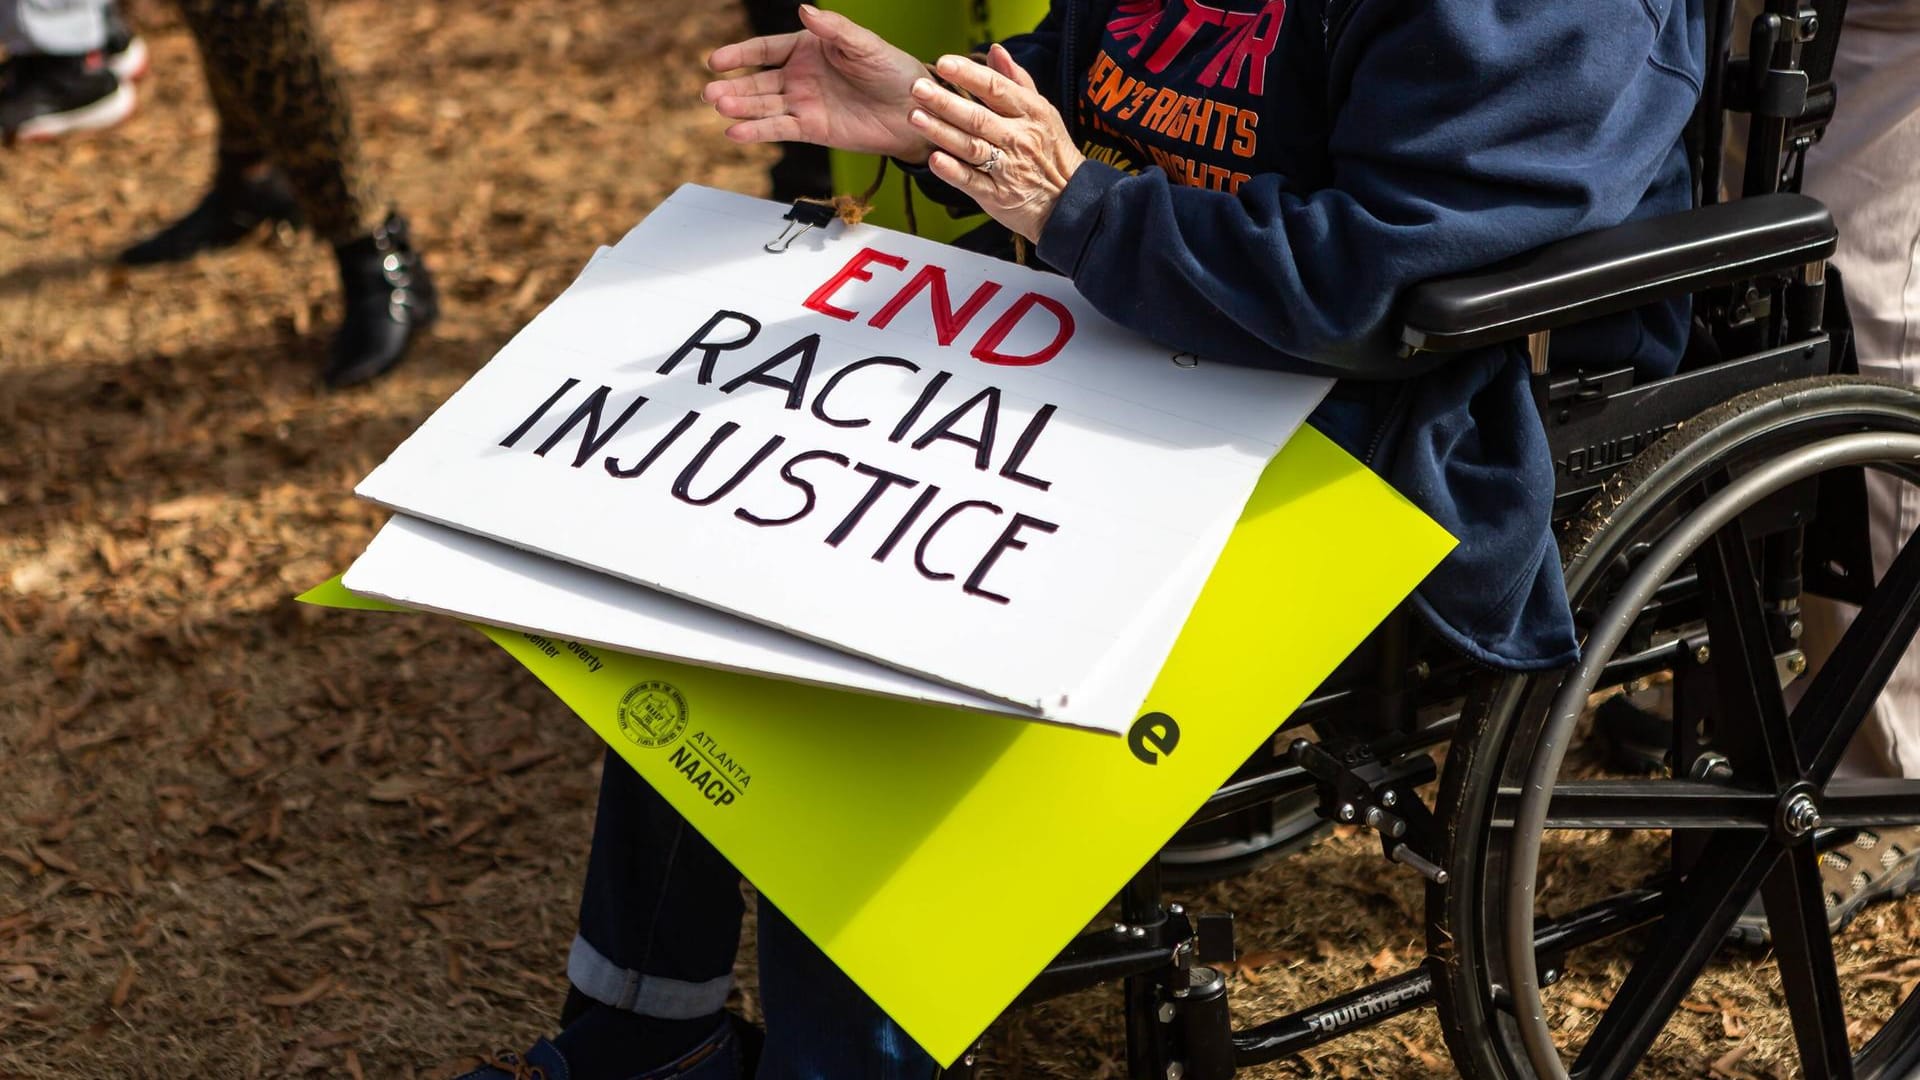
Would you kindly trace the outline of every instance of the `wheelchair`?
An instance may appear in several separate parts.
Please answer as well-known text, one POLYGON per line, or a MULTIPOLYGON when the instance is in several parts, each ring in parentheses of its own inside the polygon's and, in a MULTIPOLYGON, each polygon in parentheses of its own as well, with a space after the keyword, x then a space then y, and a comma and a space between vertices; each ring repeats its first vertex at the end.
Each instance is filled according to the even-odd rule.
MULTIPOLYGON (((1482 272, 1422 285, 1404 299, 1402 339, 1410 355, 1527 341, 1536 397, 1555 457, 1555 523, 1583 654, 1572 669, 1518 676, 1479 669, 1435 641, 1405 609, 1395 614, 1194 817, 1170 851, 1143 869, 1117 898, 1118 923, 1078 937, 1019 998, 1024 1005, 1117 981, 1122 985, 1129 1080, 1218 1080, 1432 1004, 1461 1074, 1491 1080, 1627 1077, 1656 1043, 1752 898, 1764 900, 1775 968, 1803 1076, 1897 1078, 1920 1074, 1920 992, 1897 994, 1884 1016, 1849 1023, 1816 861, 1828 835, 1920 821, 1920 782, 1835 780, 1842 753, 1920 625, 1920 546, 1910 539, 1878 581, 1864 540, 1864 469, 1920 484, 1920 391, 1851 375, 1844 302, 1826 262, 1838 239, 1829 213, 1799 191, 1806 154, 1836 109, 1831 74, 1845 0, 1774 0, 1746 27, 1731 0, 1708 0, 1709 78, 1688 135, 1698 196, 1695 210, 1576 237, 1482 272), (1426 958, 1411 970, 1245 1030, 1232 1031, 1223 966, 1235 958, 1231 915, 1194 915, 1166 899, 1163 874, 1231 873, 1302 841, 1275 810, 1305 799, 1326 819, 1377 835, 1385 859, 1426 879, 1426 958), (1552 331, 1648 303, 1692 295, 1696 338, 1676 376, 1635 386, 1633 371, 1556 371, 1549 365, 1552 331), (1595 702, 1655 686, 1672 702, 1658 729, 1665 766, 1637 772, 1594 768, 1589 736, 1595 702), (1593 1025, 1569 1024, 1549 988, 1603 946, 1626 967, 1593 1025), (1803 591, 1859 604, 1861 613, 1817 674, 1800 648, 1803 591), (1731 115, 1747 122, 1742 197, 1721 197, 1731 115), (1599 858, 1556 860, 1554 841, 1573 835, 1606 846, 1599 858)), ((946 1075, 972 1075, 972 1054, 946 1075)))

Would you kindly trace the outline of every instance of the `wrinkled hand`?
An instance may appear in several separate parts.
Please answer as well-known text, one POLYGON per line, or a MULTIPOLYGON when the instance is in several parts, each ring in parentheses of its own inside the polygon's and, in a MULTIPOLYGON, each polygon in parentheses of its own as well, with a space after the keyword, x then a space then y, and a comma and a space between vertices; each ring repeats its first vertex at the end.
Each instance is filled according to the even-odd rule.
POLYGON ((767 68, 755 74, 707 83, 701 96, 723 116, 737 121, 726 130, 727 138, 744 143, 802 141, 855 152, 889 155, 915 164, 925 161, 931 147, 909 121, 912 83, 927 74, 922 63, 844 16, 801 5, 802 30, 788 34, 755 38, 716 49, 707 64, 716 73, 747 67, 767 68))
POLYGON ((935 67, 941 77, 975 96, 972 102, 924 77, 912 83, 912 94, 919 107, 910 114, 911 124, 937 147, 927 162, 937 176, 971 196, 994 220, 1035 243, 1069 180, 1085 159, 1073 142, 1057 109, 1037 91, 1033 78, 997 43, 990 49, 987 66, 959 56, 944 56, 935 67), (991 170, 979 167, 993 160, 991 170))

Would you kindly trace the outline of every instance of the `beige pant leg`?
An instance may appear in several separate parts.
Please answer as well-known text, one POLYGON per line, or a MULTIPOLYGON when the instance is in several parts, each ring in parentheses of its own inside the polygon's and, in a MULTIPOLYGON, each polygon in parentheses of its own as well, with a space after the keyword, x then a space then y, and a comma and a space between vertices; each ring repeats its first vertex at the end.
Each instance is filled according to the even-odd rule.
MULTIPOLYGON (((1834 73, 1839 94, 1835 122, 1808 160, 1806 191, 1832 208, 1842 236, 1834 262, 1844 277, 1863 374, 1920 385, 1920 73, 1920 0, 1852 0, 1834 73)), ((1841 766, 1845 774, 1920 777, 1920 646, 1904 656, 1841 766)), ((1869 526, 1876 574, 1882 574, 1920 522, 1920 489, 1879 474, 1868 473, 1869 526)), ((1850 606, 1808 597, 1805 616, 1807 650, 1816 663, 1831 650, 1855 612, 1850 606)))

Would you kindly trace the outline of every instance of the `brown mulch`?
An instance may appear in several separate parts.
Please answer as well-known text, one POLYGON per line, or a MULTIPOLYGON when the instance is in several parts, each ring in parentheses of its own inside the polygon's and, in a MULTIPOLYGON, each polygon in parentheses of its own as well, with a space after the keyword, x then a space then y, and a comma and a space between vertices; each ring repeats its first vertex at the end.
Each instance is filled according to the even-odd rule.
MULTIPOLYGON (((549 1030, 559 1005, 601 754, 593 735, 484 640, 446 620, 317 612, 288 599, 348 563, 381 519, 350 487, 570 279, 598 244, 612 241, 683 180, 762 192, 767 155, 730 146, 698 101, 698 57, 742 28, 731 6, 511 0, 336 1, 323 8, 372 158, 426 246, 447 298, 444 321, 400 370, 368 389, 323 395, 313 377, 336 309, 330 260, 314 243, 261 240, 175 269, 126 272, 109 264, 115 248, 190 207, 208 173, 213 130, 190 41, 158 5, 136 6, 155 56, 139 115, 111 133, 0 154, 0 837, 0 1077, 445 1076, 467 1053, 523 1044, 549 1030)), ((1231 978, 1242 1019, 1266 1018, 1413 964, 1422 953, 1418 880, 1383 863, 1365 837, 1347 836, 1193 898, 1194 907, 1238 910, 1246 958, 1231 978)), ((1791 1053, 1776 982, 1756 960, 1718 968, 1656 1050, 1658 1076, 1785 1076, 1791 1053)), ((1119 1078, 1117 999, 1101 991, 1009 1015, 988 1041, 989 1076, 1119 1078)), ((1264 1074, 1401 1077, 1452 1074, 1434 1018, 1400 1019, 1264 1074)), ((1913 982, 1918 920, 1912 903, 1871 913, 1840 947, 1852 994, 1882 1011, 1913 982)), ((1599 955, 1554 993, 1557 1020, 1578 1031, 1615 987, 1625 960, 1599 955)), ((1622 864, 1620 846, 1600 837, 1555 856, 1565 873, 1622 864)), ((743 963, 740 1007, 753 1014, 751 963, 743 963)))

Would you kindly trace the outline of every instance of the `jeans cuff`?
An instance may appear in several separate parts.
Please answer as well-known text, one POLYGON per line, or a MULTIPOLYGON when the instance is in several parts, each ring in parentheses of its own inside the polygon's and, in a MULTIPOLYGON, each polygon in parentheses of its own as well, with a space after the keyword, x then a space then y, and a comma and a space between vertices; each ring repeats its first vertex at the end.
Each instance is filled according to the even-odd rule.
POLYGON ((582 936, 576 935, 571 947, 568 964, 568 977, 573 986, 589 998, 611 1007, 658 1019, 687 1020, 717 1014, 723 1010, 731 987, 731 973, 707 980, 695 982, 648 975, 622 967, 606 957, 582 936))

